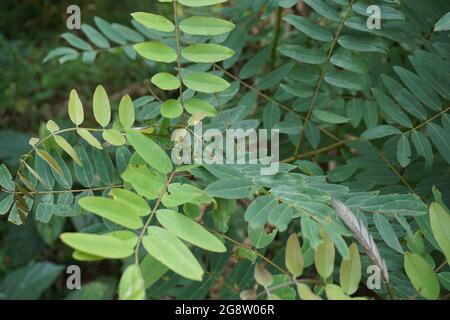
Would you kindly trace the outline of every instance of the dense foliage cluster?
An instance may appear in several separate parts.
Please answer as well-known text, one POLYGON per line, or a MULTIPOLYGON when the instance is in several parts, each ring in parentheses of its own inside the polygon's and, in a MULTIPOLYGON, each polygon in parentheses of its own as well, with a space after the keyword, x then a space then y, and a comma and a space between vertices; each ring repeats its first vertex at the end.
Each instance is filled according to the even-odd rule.
MULTIPOLYGON (((450 3, 445 0, 384 0, 376 1, 330 0, 161 0, 153 6, 172 13, 134 12, 130 25, 111 23, 97 16, 93 25, 83 24, 80 31, 61 34, 67 45, 52 50, 44 60, 69 64, 78 59, 93 65, 100 55, 123 56, 148 70, 147 95, 130 97, 126 92, 113 99, 101 84, 95 89, 90 102, 73 89, 68 100, 69 125, 49 120, 39 136, 30 140, 30 150, 20 158, 20 165, 14 177, 3 163, 0 167, 0 213, 15 225, 32 224, 48 246, 56 246, 60 241, 72 249, 64 264, 78 264, 86 274, 90 268, 114 269, 113 277, 84 280, 82 289, 69 293, 67 298, 94 299, 158 299, 168 297, 179 299, 447 299, 450 286, 450 166, 450 3), (277 129, 281 133, 279 173, 269 176, 261 175, 261 164, 174 164, 170 157, 174 143, 172 133, 178 128, 177 139, 183 139, 200 122, 208 129, 277 129), (368 29, 369 5, 375 3, 381 11, 381 29, 368 29)), ((37 298, 62 274, 63 266, 45 262, 34 262, 6 276, 0 283, 0 293, 6 298, 37 298), (42 277, 26 295, 14 286, 20 279, 38 274, 42 277)))

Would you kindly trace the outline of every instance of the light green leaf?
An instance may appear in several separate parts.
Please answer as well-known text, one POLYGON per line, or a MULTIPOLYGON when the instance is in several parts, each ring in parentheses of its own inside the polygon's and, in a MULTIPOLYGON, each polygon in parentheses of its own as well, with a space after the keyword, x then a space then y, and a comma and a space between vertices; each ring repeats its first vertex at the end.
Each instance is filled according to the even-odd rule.
POLYGON ((315 266, 318 272, 324 279, 328 278, 332 274, 334 269, 335 249, 333 241, 329 236, 323 233, 322 242, 320 243, 315 251, 315 256, 314 260, 315 266))
POLYGON ((159 88, 163 90, 175 90, 179 88, 180 87, 180 83, 179 79, 175 76, 171 74, 166 72, 161 72, 163 73, 158 73, 151 78, 151 82, 159 88))
POLYGON ((135 119, 135 111, 133 103, 130 96, 126 95, 127 96, 122 97, 119 107, 119 119, 121 123, 124 128, 129 128, 133 126, 135 119))
POLYGON ((107 127, 110 122, 111 116, 111 109, 109 99, 107 94, 103 86, 99 85, 96 89, 94 94, 93 103, 94 116, 97 122, 103 127, 107 127))
POLYGON ((226 90, 231 85, 227 81, 213 74, 201 72, 192 72, 183 78, 183 82, 188 88, 198 92, 209 93, 217 93, 226 90))
POLYGON ((432 231, 436 241, 447 259, 447 264, 450 259, 450 215, 445 210, 442 206, 435 202, 431 204, 429 214, 430 212, 430 219, 432 231))
POLYGON ((158 171, 162 173, 167 173, 171 172, 173 167, 170 159, 163 149, 150 138, 139 132, 134 130, 127 130, 126 133, 128 140, 133 147, 140 156, 149 164, 158 171))
POLYGON ((160 42, 150 41, 151 42, 140 43, 133 46, 137 53, 146 59, 151 60, 157 62, 171 63, 177 60, 177 55, 175 51, 170 47, 160 42))
POLYGON ((178 0, 176 1, 186 6, 193 7, 199 7, 213 5, 226 2, 229 0, 178 0))
POLYGON ((101 150, 103 149, 100 143, 88 130, 83 128, 84 129, 77 129, 77 132, 80 137, 81 137, 92 146, 96 148, 97 149, 101 150))
POLYGON ((162 32, 173 32, 175 29, 175 25, 169 20, 163 16, 150 13, 142 12, 135 12, 130 15, 138 22, 147 28, 156 30, 162 32))
POLYGON ((80 207, 86 210, 102 217, 122 226, 132 229, 137 229, 143 226, 142 220, 134 210, 121 202, 106 198, 100 197, 85 197, 80 199, 78 203, 80 207))
POLYGON ((285 257, 285 261, 286 267, 292 275, 296 278, 302 275, 303 271, 304 263, 302 251, 298 237, 296 234, 292 234, 288 239, 286 246, 285 257))
POLYGON ((270 286, 273 282, 273 278, 271 273, 265 268, 260 264, 256 264, 255 266, 254 277, 256 282, 261 285, 265 287, 266 287, 270 286))
POLYGON ((161 193, 167 177, 155 170, 151 171, 148 167, 143 165, 138 166, 130 166, 126 169, 122 175, 123 180, 131 184, 138 194, 147 198, 148 199, 155 199, 159 197, 161 193))
POLYGON ((199 224, 184 215, 172 210, 158 210, 156 215, 159 222, 164 228, 178 237, 190 243, 209 251, 216 252, 225 252, 226 248, 220 240, 206 230, 199 224))
POLYGON ((123 204, 132 209, 137 215, 141 216, 145 216, 150 214, 150 208, 147 202, 143 198, 132 192, 128 190, 122 189, 116 189, 111 190, 111 195, 113 196, 114 200, 123 204))
POLYGON ((104 131, 102 135, 104 140, 110 143, 111 145, 116 146, 121 146, 125 144, 126 142, 126 140, 122 133, 119 130, 115 129, 108 129, 104 131))
POLYGON ((190 280, 201 281, 204 273, 201 266, 194 256, 184 243, 171 233, 160 227, 152 226, 148 228, 148 235, 144 236, 142 240, 143 245, 149 254, 176 273, 190 280))
POLYGON ((344 292, 342 288, 334 284, 327 284, 325 288, 325 292, 328 300, 351 300, 351 297, 347 296, 344 292))
POLYGON ((169 119, 177 118, 183 114, 183 107, 179 101, 174 99, 168 99, 162 104, 160 109, 161 115, 169 119))
POLYGON ((122 276, 119 283, 119 300, 145 300, 145 295, 144 280, 141 271, 140 267, 134 264, 127 267, 122 276))
POLYGON ((140 265, 141 272, 144 279, 146 289, 148 288, 161 278, 169 269, 164 265, 150 255, 146 255, 146 256, 143 260, 140 265))
POLYGON ((46 151, 42 149, 36 149, 36 154, 44 160, 58 175, 62 176, 63 174, 63 172, 60 166, 56 160, 46 151))
POLYGON ((195 98, 194 98, 187 100, 184 104, 184 108, 192 115, 201 113, 204 114, 209 117, 213 117, 217 115, 217 110, 209 103, 203 100, 195 98))
POLYGON ((78 126, 79 125, 84 121, 84 113, 82 103, 75 89, 73 89, 70 94, 68 109, 69 115, 70 118, 73 123, 78 126))
POLYGON ((404 256, 404 266, 406 273, 412 284, 417 291, 420 295, 427 299, 433 300, 439 298, 440 288, 439 283, 436 274, 431 266, 427 263, 425 259, 418 255, 408 252, 406 252, 404 256))
POLYGON ((59 147, 60 147, 75 161, 78 165, 82 166, 82 164, 77 154, 71 145, 61 136, 55 135, 54 137, 55 141, 59 147))
POLYGON ((359 283, 361 279, 361 263, 357 243, 353 243, 349 248, 350 252, 350 256, 348 260, 342 260, 340 268, 340 284, 343 290, 346 294, 350 295, 356 292, 359 286, 359 283))
POLYGON ((299 295, 302 300, 322 300, 321 298, 312 292, 308 285, 302 283, 298 283, 300 284, 297 284, 297 290, 299 295))
POLYGON ((63 233, 60 237, 65 244, 75 249, 86 253, 104 258, 117 259, 122 259, 128 257, 134 253, 133 248, 129 246, 126 242, 111 236, 82 233, 63 233))
POLYGON ((216 44, 194 44, 187 47, 182 50, 182 54, 183 58, 193 62, 200 63, 213 63, 222 61, 232 57, 235 53, 232 49, 216 44))
POLYGON ((210 17, 202 16, 194 16, 183 20, 179 26, 180 30, 190 35, 211 36, 215 36, 230 32, 235 28, 234 24, 228 21, 222 19, 210 17))

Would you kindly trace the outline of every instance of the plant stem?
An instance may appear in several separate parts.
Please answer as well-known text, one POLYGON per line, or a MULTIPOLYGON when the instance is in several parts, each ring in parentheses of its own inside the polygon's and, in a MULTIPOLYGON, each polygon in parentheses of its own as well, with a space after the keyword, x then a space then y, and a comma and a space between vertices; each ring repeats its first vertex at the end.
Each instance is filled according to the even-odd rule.
POLYGON ((272 71, 275 67, 277 54, 277 49, 279 41, 281 28, 281 20, 283 11, 282 7, 278 7, 276 15, 275 29, 275 33, 272 50, 271 59, 271 67, 272 71))
POLYGON ((178 76, 180 84, 179 90, 180 100, 180 101, 183 106, 183 87, 182 83, 181 64, 181 54, 180 37, 180 33, 177 14, 177 1, 175 0, 173 2, 173 12, 175 28, 176 45, 177 53, 177 60, 178 76))

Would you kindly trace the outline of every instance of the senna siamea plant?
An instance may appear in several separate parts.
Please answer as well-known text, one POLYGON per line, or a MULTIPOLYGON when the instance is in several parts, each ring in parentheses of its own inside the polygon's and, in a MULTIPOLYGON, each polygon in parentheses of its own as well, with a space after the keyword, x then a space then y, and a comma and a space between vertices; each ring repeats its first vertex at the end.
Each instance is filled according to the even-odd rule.
MULTIPOLYGON (((150 95, 132 98, 127 94, 115 106, 102 85, 96 87, 90 109, 74 88, 68 100, 68 114, 73 126, 61 128, 50 119, 43 137, 30 139, 31 151, 20 158, 20 166, 14 178, 3 164, 0 168, 0 182, 4 195, 0 203, 0 214, 8 214, 8 221, 19 225, 33 219, 44 225, 59 219, 70 220, 76 232, 65 232, 61 226, 45 238, 52 244, 56 237, 73 250, 72 259, 87 266, 97 261, 118 259, 124 262, 117 292, 119 299, 155 299, 170 296, 180 299, 232 298, 253 299, 437 299, 449 296, 450 216, 449 164, 450 160, 450 86, 448 14, 450 7, 446 1, 376 1, 381 28, 370 28, 369 1, 340 0, 266 1, 185 0, 161 1, 159 5, 172 14, 164 16, 151 12, 134 12, 130 27, 95 18, 96 28, 83 24, 80 37, 68 32, 61 36, 71 47, 56 48, 43 60, 64 63, 80 58, 91 64, 101 54, 124 54, 150 71, 144 84, 150 95), (220 134, 234 130, 267 129, 281 134, 277 146, 281 157, 276 173, 264 175, 262 162, 239 163, 219 161, 177 162, 173 154, 179 141, 186 141, 191 134, 205 146, 212 141, 198 136, 197 125, 220 134)), ((244 138, 244 152, 252 153, 244 138)), ((239 149, 239 138, 230 145, 239 149)))

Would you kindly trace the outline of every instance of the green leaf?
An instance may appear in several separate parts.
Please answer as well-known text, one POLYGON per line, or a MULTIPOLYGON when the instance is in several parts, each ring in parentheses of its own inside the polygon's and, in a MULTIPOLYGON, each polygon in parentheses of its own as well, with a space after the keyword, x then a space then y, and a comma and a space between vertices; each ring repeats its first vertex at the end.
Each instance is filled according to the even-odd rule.
POLYGON ((436 274, 431 266, 427 263, 425 259, 418 255, 408 252, 406 252, 404 256, 404 266, 406 273, 412 284, 417 291, 420 295, 427 299, 433 300, 439 298, 440 288, 439 283, 436 274))
POLYGON ((181 31, 190 35, 211 36, 215 36, 230 32, 235 28, 234 24, 228 21, 222 19, 210 17, 202 16, 195 16, 185 19, 179 23, 179 27, 181 31))
POLYGON ((10 300, 38 300, 41 296, 57 279, 65 267, 48 262, 34 262, 26 266, 7 273, 0 283, 0 291, 10 300))
POLYGON ((324 233, 322 238, 322 242, 318 245, 315 251, 315 256, 314 260, 315 266, 318 272, 324 279, 328 278, 332 274, 334 269, 335 249, 333 241, 329 236, 324 233))
POLYGON ((386 116, 393 121, 399 124, 408 128, 412 128, 412 124, 410 120, 406 114, 386 95, 380 90, 372 87, 372 92, 380 107, 386 116))
POLYGON ((75 35, 71 33, 64 33, 60 36, 64 39, 71 45, 76 48, 81 50, 88 51, 92 51, 93 49, 91 45, 82 39, 75 35))
POLYGON ((96 89, 94 93, 93 104, 94 116, 97 122, 103 127, 107 127, 110 122, 111 116, 111 109, 109 99, 107 94, 103 86, 99 85, 96 89))
POLYGON ((14 191, 15 187, 15 183, 13 182, 12 177, 8 169, 5 164, 1 164, 0 167, 0 186, 7 190, 12 191, 14 191))
POLYGON ((152 226, 148 228, 148 235, 144 236, 142 240, 143 245, 149 254, 176 273, 190 280, 201 281, 204 273, 199 263, 191 252, 181 240, 180 240, 174 235, 164 229, 159 227, 152 226))
POLYGON ((325 42, 330 42, 333 40, 333 36, 331 32, 327 29, 321 26, 316 24, 309 19, 301 16, 297 16, 292 14, 289 14, 285 16, 284 15, 283 20, 293 26, 298 30, 302 32, 312 39, 325 42))
POLYGON ((122 175, 123 180, 131 184, 138 194, 147 198, 148 199, 155 199, 159 197, 161 193, 165 183, 166 177, 161 174, 155 170, 151 171, 147 166, 139 165, 141 166, 129 166, 122 175))
POLYGON ((166 174, 172 171, 173 166, 171 160, 162 148, 150 138, 139 132, 135 130, 128 129, 126 133, 128 140, 133 147, 136 151, 143 159, 147 163, 160 172, 166 174))
POLYGON ((401 134, 401 131, 397 128, 390 125, 380 125, 375 127, 368 129, 361 134, 361 139, 364 140, 372 140, 382 138, 393 135, 400 134, 401 134))
POLYGON ((239 78, 242 79, 247 79, 253 76, 262 70, 264 66, 269 58, 271 53, 270 46, 268 46, 264 48, 259 50, 251 59, 247 61, 241 69, 239 73, 239 78))
POLYGON ((107 39, 99 32, 94 28, 88 25, 84 24, 82 26, 82 30, 89 40, 98 47, 104 49, 106 49, 110 47, 110 45, 107 39))
POLYGON ((44 160, 58 175, 63 175, 63 172, 60 166, 56 160, 46 151, 42 149, 36 149, 36 154, 44 160))
POLYGON ((326 73, 324 79, 327 83, 333 86, 346 89, 360 91, 364 89, 363 84, 364 86, 364 79, 359 75, 353 72, 345 71, 337 71, 333 70, 326 73))
POLYGON ((164 228, 178 237, 190 243, 209 251, 216 252, 226 252, 226 248, 220 240, 206 230, 199 224, 184 215, 172 210, 158 210, 156 215, 159 222, 164 228))
POLYGON ((313 113, 314 117, 315 117, 321 121, 332 124, 339 124, 346 123, 350 120, 347 118, 331 112, 320 110, 314 110, 313 113))
POLYGON ((351 295, 356 292, 359 286, 359 283, 361 279, 361 264, 360 257, 357 244, 353 243, 349 248, 350 252, 350 256, 348 260, 342 260, 340 268, 340 284, 343 290, 346 294, 351 295))
POLYGON ((343 47, 347 49, 356 51, 365 52, 377 52, 385 54, 387 50, 386 44, 377 38, 360 35, 361 36, 351 35, 345 35, 339 37, 337 41, 343 47))
POLYGON ((435 23, 434 29, 435 33, 437 31, 446 31, 450 30, 450 12, 447 12, 443 17, 439 19, 439 21, 435 23))
POLYGON ((126 142, 126 140, 122 133, 119 130, 115 129, 108 129, 104 131, 102 135, 104 140, 110 143, 111 145, 116 146, 121 146, 125 144, 126 142))
POLYGON ((151 78, 151 82, 159 88, 163 90, 175 90, 179 88, 180 87, 180 83, 179 79, 175 76, 171 74, 166 72, 161 72, 163 73, 158 73, 151 78))
POLYGON ((420 156, 424 157, 426 166, 430 168, 433 162, 433 153, 431 144, 427 138, 420 132, 416 130, 414 130, 411 135, 411 138, 417 152, 420 156))
POLYGON ((322 300, 321 298, 312 292, 308 285, 302 283, 298 283, 300 284, 297 284, 297 290, 299 295, 302 300, 322 300))
POLYGON ((430 212, 430 219, 432 231, 436 241, 444 254, 447 260, 447 262, 450 261, 450 216, 445 210, 442 206, 435 202, 431 204, 429 214, 430 212))
POLYGON ((200 92, 207 93, 217 93, 225 90, 229 88, 230 84, 223 79, 213 74, 202 72, 192 72, 183 78, 183 82, 189 89, 200 92))
POLYGON ((168 99, 162 104, 160 109, 161 115, 162 115, 166 118, 171 119, 180 117, 183 113, 183 107, 179 101, 174 99, 168 99))
POLYGON ((85 197, 80 199, 78 203, 80 207, 86 210, 102 217, 122 226, 132 229, 137 229, 143 226, 142 220, 134 210, 121 202, 110 199, 99 197, 85 197))
POLYGON ((351 300, 351 297, 347 296, 344 292, 342 288, 336 285, 332 284, 327 284, 325 288, 325 292, 328 300, 351 300))
POLYGON ((92 146, 96 148, 97 149, 101 150, 103 149, 100 143, 88 130, 83 128, 84 129, 77 129, 77 132, 80 137, 81 137, 92 146))
POLYGON ((121 123, 124 128, 128 128, 132 127, 135 121, 135 111, 133 103, 130 96, 126 95, 127 96, 122 97, 119 107, 119 119, 121 123))
POLYGON ((139 216, 147 216, 151 211, 149 206, 147 202, 143 198, 132 192, 128 190, 122 189, 116 189, 111 190, 111 194, 115 201, 119 202, 130 208, 139 216))
POLYGON ((400 164, 403 168, 407 167, 410 164, 411 160, 411 147, 407 135, 402 134, 400 138, 397 147, 397 158, 400 164))
POLYGON ((250 192, 253 185, 253 183, 246 179, 224 179, 211 183, 204 191, 211 196, 224 199, 241 199, 246 198, 250 196, 250 192))
POLYGON ((65 244, 77 250, 93 255, 105 258, 114 259, 122 259, 128 257, 134 253, 133 249, 127 242, 108 235, 101 235, 82 233, 63 233, 60 237, 65 244))
POLYGON ((273 278, 271 273, 265 268, 260 264, 256 264, 255 266, 254 277, 256 282, 262 286, 266 287, 270 286, 273 282, 273 278))
POLYGON ((140 265, 141 272, 144 279, 146 289, 153 285, 157 281, 169 270, 168 268, 153 257, 151 255, 147 255, 143 260, 140 265))
POLYGON ((250 226, 253 228, 258 228, 262 227, 267 223, 269 215, 272 211, 277 210, 278 202, 276 198, 272 196, 260 196, 248 206, 244 216, 245 221, 249 222, 250 226))
POLYGON ((233 56, 235 52, 227 47, 216 44, 194 44, 187 47, 182 50, 182 56, 187 60, 198 63, 213 63, 222 61, 227 59, 233 56))
POLYGON ((169 20, 163 16, 150 13, 142 12, 135 12, 130 15, 138 22, 144 26, 149 29, 153 29, 162 32, 173 32, 175 29, 175 25, 169 20))
POLYGON ((253 246, 257 249, 261 249, 266 247, 272 243, 275 238, 277 234, 277 230, 276 229, 269 233, 266 233, 266 232, 264 228, 265 227, 253 228, 249 225, 248 230, 248 235, 250 239, 253 246))
POLYGON ((395 66, 394 69, 397 74, 403 82, 418 99, 431 109, 437 111, 441 110, 441 103, 439 98, 437 94, 433 90, 429 84, 423 79, 410 71, 405 69, 401 67, 395 66))
POLYGON ((150 41, 151 42, 140 43, 133 46, 137 53, 146 59, 151 60, 156 62, 171 63, 177 60, 177 55, 175 51, 170 47, 160 42, 150 41))
POLYGON ((286 246, 285 257, 285 261, 286 267, 292 275, 296 278, 302 275, 303 271, 304 263, 303 256, 299 240, 297 234, 292 234, 288 239, 286 246))
POLYGON ((82 166, 82 164, 77 154, 73 148, 71 144, 70 144, 61 136, 55 135, 54 137, 55 141, 59 147, 60 147, 75 161, 78 165, 82 166))
POLYGON ((184 108, 192 115, 201 113, 204 114, 209 117, 213 117, 217 115, 217 110, 209 103, 203 100, 195 98, 194 98, 187 100, 184 104, 184 108))
POLYGON ((302 47, 298 45, 286 45, 280 46, 277 50, 282 54, 297 61, 309 64, 321 64, 325 63, 326 59, 326 55, 320 51, 316 49, 310 49, 302 47))
POLYGON ((374 223, 383 240, 385 241, 387 245, 396 251, 403 254, 404 252, 402 248, 395 232, 388 219, 386 218, 381 214, 376 213, 373 216, 374 223))
POLYGON ((145 293, 144 280, 141 271, 140 267, 134 264, 127 267, 122 276, 119 283, 119 300, 145 300, 145 293))
POLYGON ((0 216, 4 215, 9 212, 10 209, 14 202, 14 196, 15 195, 12 194, 8 195, 0 201, 0 216))
MULTIPOLYGON (((389 6, 385 5, 380 5, 379 8, 380 9, 381 19, 388 20, 405 20, 405 17, 403 13, 389 6)), ((359 14, 365 16, 369 17, 371 16, 371 12, 372 11, 368 10, 369 5, 359 2, 352 5, 352 9, 359 14)))
POLYGON ((68 109, 70 119, 76 126, 81 125, 84 120, 84 113, 82 103, 75 89, 73 89, 70 94, 68 109))
POLYGON ((74 163, 74 172, 77 179, 83 186, 89 188, 93 185, 94 181, 94 173, 92 165, 88 155, 83 145, 76 145, 75 149, 81 160, 82 166, 80 166, 74 163))
POLYGON ((427 127, 427 131, 433 143, 436 147, 445 160, 450 164, 450 133, 448 132, 438 125, 433 123, 429 123, 427 127))
POLYGON ((106 186, 110 186, 113 184, 115 176, 114 173, 114 166, 110 157, 107 152, 102 152, 96 149, 92 149, 92 151, 94 162, 95 169, 96 173, 100 178, 102 184, 106 186))
POLYGON ((330 20, 335 22, 339 22, 340 20, 339 13, 332 7, 326 3, 322 0, 303 0, 303 2, 307 4, 309 6, 316 12, 320 15, 330 20))
POLYGON ((191 7, 199 7, 213 5, 226 2, 229 0, 178 0, 176 1, 180 3, 183 5, 191 7))
POLYGON ((345 181, 351 177, 355 172, 357 169, 357 167, 352 165, 340 165, 335 168, 328 173, 328 179, 332 182, 341 182, 345 181))

